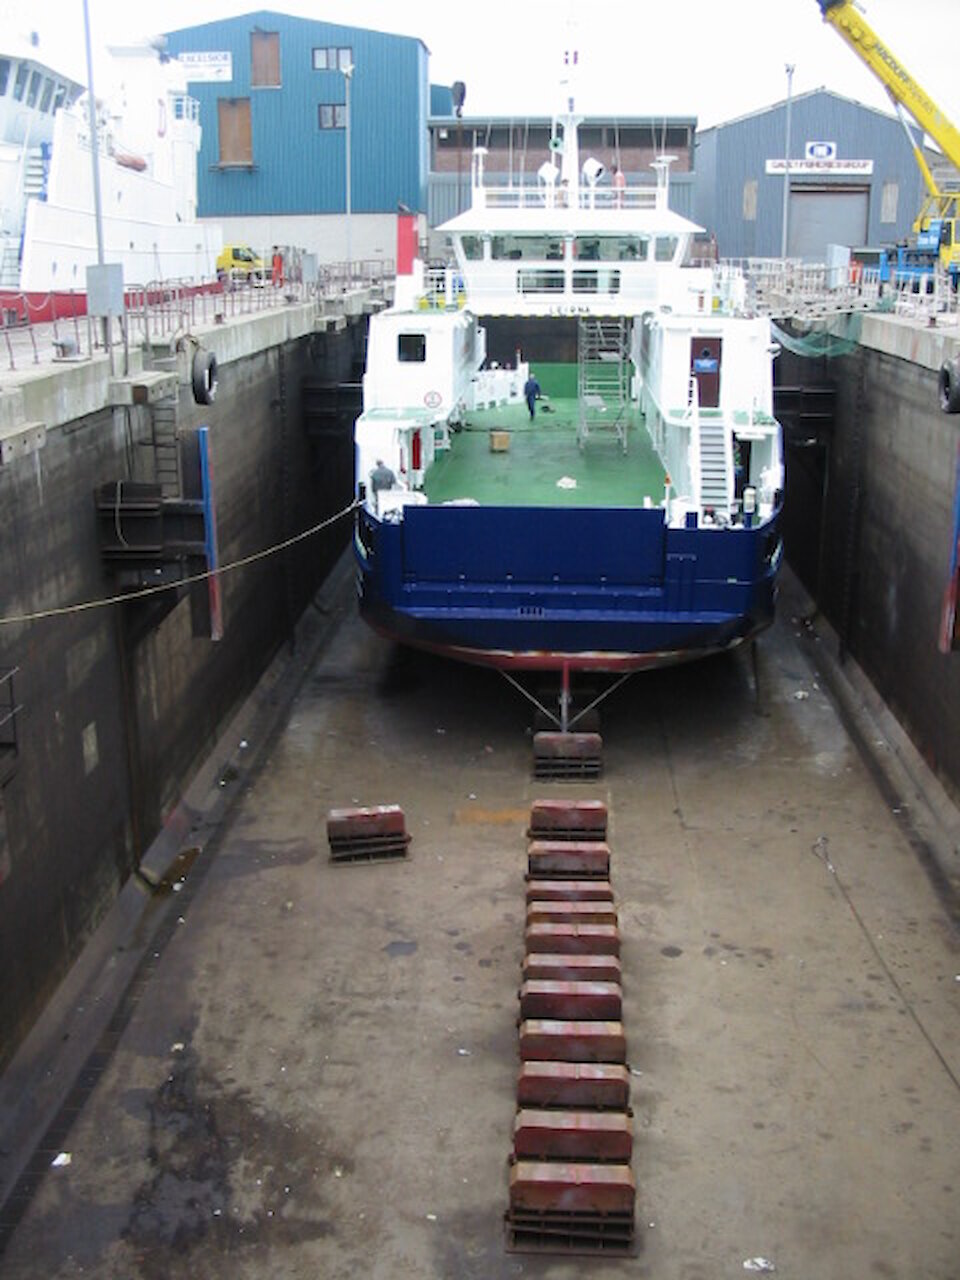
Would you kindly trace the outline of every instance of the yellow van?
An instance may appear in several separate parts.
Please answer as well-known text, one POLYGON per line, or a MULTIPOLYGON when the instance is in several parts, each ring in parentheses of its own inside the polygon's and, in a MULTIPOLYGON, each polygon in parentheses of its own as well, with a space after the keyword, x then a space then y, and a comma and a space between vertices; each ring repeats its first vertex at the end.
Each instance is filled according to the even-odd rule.
POLYGON ((249 280, 262 283, 268 279, 268 267, 253 249, 245 245, 225 245, 216 261, 217 277, 221 282, 231 280, 249 280))

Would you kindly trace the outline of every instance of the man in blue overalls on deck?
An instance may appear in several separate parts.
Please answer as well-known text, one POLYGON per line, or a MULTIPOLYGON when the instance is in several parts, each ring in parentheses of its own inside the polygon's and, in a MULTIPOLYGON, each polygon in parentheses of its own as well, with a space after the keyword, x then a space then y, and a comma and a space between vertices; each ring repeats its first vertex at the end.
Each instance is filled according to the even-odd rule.
POLYGON ((531 372, 524 386, 524 395, 528 406, 529 414, 531 420, 535 419, 535 405, 536 401, 541 395, 541 388, 535 376, 531 372))

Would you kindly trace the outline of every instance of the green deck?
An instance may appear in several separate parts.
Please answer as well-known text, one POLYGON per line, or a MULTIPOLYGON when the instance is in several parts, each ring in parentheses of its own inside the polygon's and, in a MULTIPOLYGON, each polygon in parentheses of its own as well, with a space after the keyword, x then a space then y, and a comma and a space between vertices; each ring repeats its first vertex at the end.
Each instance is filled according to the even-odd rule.
POLYGON ((578 403, 575 399, 551 397, 538 403, 535 421, 531 424, 525 402, 470 412, 464 429, 451 434, 452 448, 439 454, 425 477, 424 491, 432 504, 470 498, 485 506, 577 506, 604 507, 642 506, 647 495, 655 506, 663 501, 665 469, 651 443, 639 411, 630 405, 626 454, 613 431, 591 434, 582 451, 577 444, 578 403), (491 451, 490 430, 510 431, 509 450, 500 453, 491 451), (577 481, 575 488, 557 487, 563 477, 577 481))

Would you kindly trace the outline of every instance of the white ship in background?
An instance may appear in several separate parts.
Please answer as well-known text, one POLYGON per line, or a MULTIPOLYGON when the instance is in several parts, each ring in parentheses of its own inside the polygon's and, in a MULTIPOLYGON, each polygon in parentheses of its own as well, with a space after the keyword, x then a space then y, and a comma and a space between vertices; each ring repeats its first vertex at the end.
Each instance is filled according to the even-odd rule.
MULTIPOLYGON (((87 93, 82 85, 43 59, 36 35, 19 40, 6 36, 0 55, 0 300, 6 321, 47 319, 77 309, 77 293, 85 294, 87 266, 97 263, 97 241, 87 93)), ((97 95, 97 123, 105 262, 122 264, 125 287, 146 286, 164 279, 212 280, 223 236, 218 226, 196 222, 197 158, 201 137, 198 102, 186 93, 186 73, 154 45, 146 44, 110 49, 110 68, 97 95)))

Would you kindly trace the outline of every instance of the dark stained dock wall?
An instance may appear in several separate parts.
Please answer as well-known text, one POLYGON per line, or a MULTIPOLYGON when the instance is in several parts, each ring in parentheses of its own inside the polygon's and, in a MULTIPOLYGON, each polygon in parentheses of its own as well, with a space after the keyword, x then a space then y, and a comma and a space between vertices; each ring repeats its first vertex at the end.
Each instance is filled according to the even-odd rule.
POLYGON ((851 354, 826 361, 806 361, 785 352, 778 358, 778 381, 792 384, 828 380, 836 386, 835 425, 818 447, 787 451, 787 556, 836 631, 844 648, 859 664, 926 759, 956 797, 960 789, 960 651, 945 656, 937 650, 942 601, 950 567, 954 494, 960 415, 943 415, 938 406, 937 373, 944 356, 957 347, 957 337, 907 328, 886 317, 864 317, 861 344, 851 354))
MULTIPOLYGON (((300 546, 222 577, 225 636, 220 642, 192 637, 189 600, 183 599, 154 627, 127 604, 0 628, 0 667, 16 666, 19 753, 16 770, 0 791, 0 1066, 11 1055, 83 944, 177 804, 190 778, 290 632, 350 536, 349 518, 300 546)), ((180 389, 181 423, 210 425, 221 564, 250 555, 346 506, 352 496, 352 429, 318 452, 302 428, 301 383, 305 378, 350 379, 362 338, 360 321, 340 332, 304 337, 221 364, 220 390, 214 406, 195 406, 189 388, 180 389)), ((94 487, 143 472, 145 444, 131 440, 123 412, 103 408, 51 428, 40 453, 0 468, 0 608, 6 617, 112 594, 113 585, 101 562, 94 516, 94 487)))

